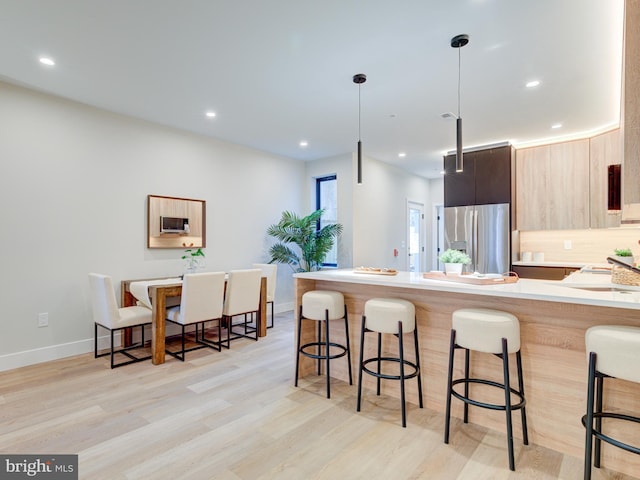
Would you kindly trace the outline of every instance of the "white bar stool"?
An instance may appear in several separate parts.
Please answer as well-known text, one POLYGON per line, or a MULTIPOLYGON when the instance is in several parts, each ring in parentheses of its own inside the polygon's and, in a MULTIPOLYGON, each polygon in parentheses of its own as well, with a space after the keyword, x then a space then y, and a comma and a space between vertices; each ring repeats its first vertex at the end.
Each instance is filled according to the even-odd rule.
POLYGON ((591 470, 593 439, 595 436, 595 451, 593 457, 593 466, 600 468, 601 446, 601 440, 617 447, 636 454, 640 454, 640 448, 622 442, 602 433, 602 418, 609 418, 640 423, 640 417, 617 413, 603 411, 603 386, 605 378, 610 377, 640 383, 640 328, 627 326, 595 326, 588 329, 585 335, 586 349, 589 361, 587 411, 581 420, 586 429, 584 479, 589 480, 591 476, 591 470), (595 410, 594 407, 594 389, 595 393, 595 410))
POLYGON ((365 372, 377 378, 377 395, 380 396, 381 379, 399 380, 401 391, 402 419, 402 426, 406 428, 405 383, 406 379, 417 377, 419 403, 419 407, 423 408, 418 337, 415 312, 415 306, 409 301, 399 299, 375 298, 366 301, 362 321, 358 382, 357 412, 361 410, 362 373, 365 372), (391 334, 397 336, 399 344, 399 357, 382 357, 382 334, 391 334), (377 350, 377 356, 364 359, 364 351, 365 333, 376 332, 378 337, 377 350), (403 333, 414 333, 415 363, 404 359, 403 333), (382 362, 393 362, 399 364, 399 375, 393 375, 382 373, 382 362), (367 364, 376 362, 377 366, 376 371, 367 368, 367 364), (409 374, 405 372, 405 366, 410 368, 409 374))
POLYGON ((520 348, 520 328, 518 319, 510 313, 495 310, 467 308, 454 311, 452 317, 447 393, 444 443, 448 444, 451 410, 451 396, 456 397, 464 402, 464 423, 468 423, 468 406, 471 405, 506 412, 506 422, 510 471, 515 469, 511 412, 520 408, 522 420, 523 443, 528 446, 528 440, 522 367, 520 348), (469 350, 493 354, 502 359, 504 383, 469 377, 469 350), (469 397, 469 386, 472 383, 487 385, 503 389, 505 394, 505 405, 480 402, 469 397), (465 352, 465 369, 464 378, 453 380, 454 354, 456 348, 463 348, 465 352), (519 390, 510 387, 508 353, 516 353, 519 390), (458 384, 464 384, 464 394, 457 393, 453 387, 458 384), (511 393, 519 398, 518 404, 512 404, 511 393))
POLYGON ((321 375, 322 360, 325 361, 327 392, 327 398, 330 398, 330 360, 342 357, 347 355, 349 376, 349 384, 352 385, 352 372, 347 311, 343 296, 340 292, 316 290, 303 294, 298 317, 296 369, 295 386, 298 387, 299 363, 301 354, 317 360, 317 374, 321 375), (344 319, 346 341, 346 345, 330 342, 329 327, 330 320, 344 319), (317 321, 317 341, 312 342, 301 345, 301 326, 303 320, 317 321), (322 338, 322 321, 325 327, 324 340, 322 338), (331 347, 338 352, 332 354, 331 347), (316 349, 316 353, 311 352, 314 346, 316 349))

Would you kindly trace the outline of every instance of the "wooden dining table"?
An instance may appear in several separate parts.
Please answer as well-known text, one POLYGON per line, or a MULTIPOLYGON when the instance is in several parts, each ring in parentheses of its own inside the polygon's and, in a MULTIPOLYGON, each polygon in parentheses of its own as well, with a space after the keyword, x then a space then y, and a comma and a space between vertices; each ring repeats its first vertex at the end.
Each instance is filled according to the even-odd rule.
MULTIPOLYGON (((152 358, 153 365, 163 364, 165 360, 166 310, 168 300, 174 299, 174 304, 181 295, 182 289, 182 283, 167 283, 155 285, 149 285, 149 295, 152 301, 152 336, 151 340, 152 358)), ((267 277, 262 275, 261 281, 260 296, 257 318, 258 337, 262 337, 266 336, 267 330, 266 326, 267 324, 266 319, 267 311, 266 307, 267 289, 266 287, 267 277)), ((129 287, 132 282, 162 280, 161 278, 146 279, 121 280, 121 304, 123 307, 136 305, 137 299, 131 292, 129 287)))

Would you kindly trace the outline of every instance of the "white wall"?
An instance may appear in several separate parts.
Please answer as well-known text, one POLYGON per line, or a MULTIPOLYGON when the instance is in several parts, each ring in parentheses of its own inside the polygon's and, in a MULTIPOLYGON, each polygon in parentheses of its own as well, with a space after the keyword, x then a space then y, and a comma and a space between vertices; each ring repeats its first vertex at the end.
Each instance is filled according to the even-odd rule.
MULTIPOLYGON (((422 203, 425 207, 425 215, 431 206, 429 180, 411 174, 398 168, 370 158, 363 158, 363 185, 353 185, 353 265, 382 267, 406 270, 407 252, 406 246, 407 234, 407 200, 422 203), (399 253, 398 257, 393 256, 393 249, 398 249, 399 253)), ((429 223, 426 223, 427 239, 431 231, 429 223)))
POLYGON ((426 240, 432 234, 428 215, 432 202, 430 194, 429 180, 416 176, 398 168, 371 158, 363 158, 363 185, 355 184, 356 172, 356 155, 348 154, 307 163, 307 178, 309 189, 307 208, 304 213, 312 211, 315 205, 315 178, 336 173, 338 182, 338 202, 339 222, 343 224, 344 230, 339 243, 339 268, 347 268, 363 265, 402 269, 406 269, 406 246, 407 234, 406 219, 407 199, 424 204, 425 212, 426 240), (399 249, 399 257, 393 257, 393 248, 399 249))
MULTIPOLYGON (((0 82, 0 157, 3 169, 0 179, 0 249, 2 314, 0 318, 0 370, 91 350, 93 333, 87 274, 93 271, 111 275, 116 286, 123 279, 182 274, 181 250, 150 250, 146 248, 146 195, 151 194, 200 199, 207 201, 207 270, 227 270, 266 260, 270 241, 265 234, 267 226, 278 221, 283 210, 301 211, 306 189, 304 163, 122 116, 0 82), (37 313, 49 312, 49 327, 37 328, 37 313)), ((291 274, 281 267, 275 304, 291 305, 293 294, 291 274)))

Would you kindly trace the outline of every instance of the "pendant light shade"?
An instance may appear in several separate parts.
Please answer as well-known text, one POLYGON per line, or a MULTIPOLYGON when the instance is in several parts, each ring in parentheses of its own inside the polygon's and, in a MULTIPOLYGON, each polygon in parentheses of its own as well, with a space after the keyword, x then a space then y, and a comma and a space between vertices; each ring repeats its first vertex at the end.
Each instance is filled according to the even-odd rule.
POLYGON ((360 88, 361 84, 366 82, 366 74, 357 74, 353 76, 353 82, 358 85, 358 131, 357 154, 357 184, 362 184, 362 153, 361 130, 361 109, 360 88))
POLYGON ((462 130, 462 120, 460 112, 460 95, 461 73, 461 57, 460 52, 461 48, 468 44, 469 40, 469 36, 466 34, 461 34, 451 38, 451 47, 458 49, 459 60, 458 71, 458 112, 456 122, 456 172, 463 172, 463 153, 462 130))
POLYGON ((462 120, 459 116, 456 120, 456 172, 463 172, 463 156, 462 133, 462 120))

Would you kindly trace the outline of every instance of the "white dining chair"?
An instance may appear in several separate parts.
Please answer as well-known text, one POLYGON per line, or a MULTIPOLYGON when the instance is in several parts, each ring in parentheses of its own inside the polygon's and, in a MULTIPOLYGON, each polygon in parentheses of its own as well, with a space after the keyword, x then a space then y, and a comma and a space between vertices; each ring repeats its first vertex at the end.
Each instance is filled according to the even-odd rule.
POLYGON ((267 282, 266 303, 271 305, 271 320, 270 325, 267 325, 267 328, 273 328, 274 324, 274 303, 276 286, 277 274, 277 264, 267 264, 255 263, 252 268, 261 268, 263 276, 267 277, 267 282))
POLYGON ((92 306, 94 325, 94 355, 96 359, 110 354, 110 364, 112 369, 118 367, 150 359, 152 355, 138 356, 133 355, 132 351, 145 346, 144 327, 152 323, 152 310, 142 306, 135 306, 118 308, 111 277, 102 274, 90 273, 89 278, 92 306), (140 327, 140 341, 116 350, 114 346, 114 333, 129 328, 135 328, 140 327), (98 326, 110 331, 110 352, 98 354, 98 326), (121 354, 129 359, 116 365, 115 360, 116 354, 121 354))
POLYGON ((223 318, 228 328, 227 343, 226 347, 230 348, 230 341, 240 338, 249 338, 258 341, 257 315, 259 309, 262 269, 246 269, 244 270, 234 270, 229 272, 223 310, 223 318), (243 321, 239 323, 234 324, 233 319, 238 316, 243 316, 243 321))
POLYGON ((166 353, 184 362, 186 352, 208 347, 220 351, 222 342, 221 337, 221 323, 225 284, 225 272, 211 272, 207 273, 184 274, 180 305, 166 309, 166 321, 179 325, 181 329, 181 351, 175 352, 165 349, 166 353), (189 325, 195 325, 195 345, 185 350, 185 328, 189 325), (206 339, 206 322, 215 322, 217 329, 217 340, 206 339), (203 326, 199 337, 199 326, 203 326))

